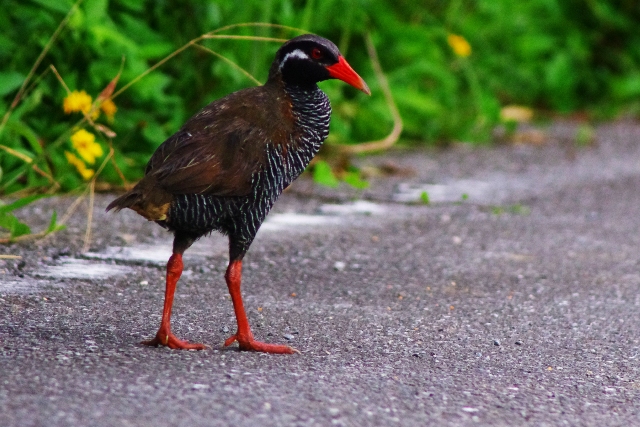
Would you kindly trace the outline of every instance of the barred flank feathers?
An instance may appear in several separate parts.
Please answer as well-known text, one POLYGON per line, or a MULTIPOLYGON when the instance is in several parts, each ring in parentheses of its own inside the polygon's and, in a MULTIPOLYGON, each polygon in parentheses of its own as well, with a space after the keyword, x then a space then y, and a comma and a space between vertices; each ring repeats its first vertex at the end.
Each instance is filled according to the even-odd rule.
POLYGON ((318 151, 328 135, 331 109, 328 97, 316 86, 312 91, 292 86, 284 88, 292 100, 293 113, 296 118, 296 126, 302 130, 301 140, 293 143, 284 151, 282 147, 267 144, 267 161, 261 170, 252 176, 252 191, 248 196, 230 197, 219 197, 210 195, 194 194, 175 195, 168 215, 170 219, 169 228, 201 235, 216 230, 234 237, 234 251, 244 254, 248 249, 264 219, 283 190, 301 174, 318 151))

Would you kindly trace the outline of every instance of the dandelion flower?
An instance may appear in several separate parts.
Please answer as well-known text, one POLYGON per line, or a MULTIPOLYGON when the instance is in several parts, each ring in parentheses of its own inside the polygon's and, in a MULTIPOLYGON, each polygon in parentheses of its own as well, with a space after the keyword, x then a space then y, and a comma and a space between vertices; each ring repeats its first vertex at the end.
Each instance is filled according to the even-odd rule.
POLYGON ((71 142, 73 147, 84 160, 86 162, 90 164, 94 164, 96 158, 103 156, 103 149, 99 144, 95 142, 95 135, 83 129, 80 129, 71 136, 71 142))
POLYGON ((66 114, 69 114, 73 112, 77 112, 88 113, 91 109, 92 104, 92 100, 91 96, 86 93, 83 89, 82 91, 73 91, 64 99, 63 104, 63 109, 66 114))
POLYGON ((460 57, 467 57, 471 54, 472 50, 470 45, 466 39, 462 36, 454 34, 449 34, 447 38, 448 43, 452 49, 455 54, 460 57))
POLYGON ((84 180, 88 180, 92 178, 94 174, 93 170, 86 167, 85 163, 79 158, 72 153, 65 150, 65 155, 69 164, 73 165, 84 180))
POLYGON ((105 114, 107 116, 108 120, 112 121, 116 112, 117 112, 117 108, 114 102, 110 99, 107 99, 101 103, 100 108, 105 114))

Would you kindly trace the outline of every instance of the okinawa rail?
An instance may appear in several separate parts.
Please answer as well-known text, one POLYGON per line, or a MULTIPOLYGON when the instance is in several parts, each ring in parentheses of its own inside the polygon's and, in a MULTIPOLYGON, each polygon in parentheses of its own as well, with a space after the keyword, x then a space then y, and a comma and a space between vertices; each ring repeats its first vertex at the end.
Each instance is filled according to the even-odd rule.
POLYGON ((262 86, 237 91, 206 106, 187 121, 178 131, 159 146, 147 164, 144 177, 136 186, 109 204, 106 210, 128 208, 174 233, 173 252, 167 264, 164 307, 160 327, 154 338, 142 343, 152 346, 167 346, 173 349, 205 349, 206 345, 179 340, 171 331, 170 320, 175 289, 183 269, 182 255, 199 238, 213 231, 219 231, 229 237, 229 263, 225 276, 237 321, 237 332, 225 341, 225 347, 237 341, 241 350, 275 353, 292 353, 297 351, 288 346, 264 343, 254 339, 243 304, 241 293, 242 260, 262 223, 280 194, 301 174, 328 135, 331 109, 327 95, 317 86, 318 82, 330 79, 339 79, 368 94, 370 90, 362 78, 354 71, 331 41, 315 35, 303 35, 289 40, 280 47, 271 66, 267 82, 262 86))

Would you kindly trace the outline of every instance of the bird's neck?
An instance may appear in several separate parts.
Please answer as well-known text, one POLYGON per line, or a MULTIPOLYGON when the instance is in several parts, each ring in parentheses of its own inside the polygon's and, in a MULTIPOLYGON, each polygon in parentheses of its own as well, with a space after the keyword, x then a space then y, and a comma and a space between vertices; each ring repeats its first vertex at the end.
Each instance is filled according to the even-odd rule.
POLYGON ((291 102, 292 108, 292 112, 296 120, 296 127, 302 132, 302 138, 297 145, 304 150, 312 150, 311 156, 315 155, 328 135, 331 112, 331 106, 327 96, 315 83, 311 86, 303 86, 287 84, 285 82, 284 89, 291 102))
POLYGON ((295 119, 295 131, 289 135, 287 143, 279 145, 269 145, 267 149, 267 167, 257 179, 261 184, 254 187, 264 194, 256 194, 257 199, 268 199, 271 205, 282 191, 301 174, 318 151, 328 135, 331 109, 328 97, 314 83, 314 88, 303 87, 283 84, 284 91, 291 104, 291 112, 295 119))
POLYGON ((328 97, 314 83, 313 88, 284 84, 282 80, 273 82, 270 78, 266 85, 276 84, 277 91, 283 90, 291 105, 291 112, 295 119, 294 131, 287 135, 287 141, 278 145, 267 144, 266 161, 265 168, 253 176, 253 199, 256 204, 258 214, 257 218, 258 224, 263 220, 280 194, 301 174, 318 151, 328 135, 331 109, 328 97))

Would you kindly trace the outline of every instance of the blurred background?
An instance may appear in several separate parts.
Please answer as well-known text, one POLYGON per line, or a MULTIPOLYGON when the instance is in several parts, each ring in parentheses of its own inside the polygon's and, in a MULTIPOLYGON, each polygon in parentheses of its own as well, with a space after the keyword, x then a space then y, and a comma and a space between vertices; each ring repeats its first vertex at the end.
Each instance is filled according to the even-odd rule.
MULTIPOLYGON (((334 40, 355 70, 369 83, 373 93, 371 99, 344 84, 329 82, 320 84, 331 99, 334 110, 329 144, 350 144, 383 138, 390 133, 394 122, 366 49, 365 34, 370 34, 404 125, 399 145, 446 145, 452 142, 492 143, 494 130, 505 120, 528 120, 531 115, 541 123, 561 117, 588 121, 637 116, 640 111, 640 3, 636 0, 457 0, 447 1, 435 0, 261 0, 225 1, 203 0, 82 0, 3 0, 0 15, 0 138, 0 195, 28 189, 68 191, 79 187, 92 178, 113 144, 113 160, 106 162, 98 180, 121 186, 123 176, 130 181, 140 178, 149 155, 189 117, 210 101, 255 83, 224 61, 201 49, 190 47, 127 89, 110 104, 93 110, 95 124, 103 127, 103 132, 83 119, 81 90, 94 100, 123 67, 116 91, 172 52, 201 35, 227 25, 248 22, 267 22, 305 29, 334 40), (16 94, 64 18, 68 16, 18 100, 16 94), (506 110, 516 117, 503 117, 506 110)), ((279 43, 241 40, 205 40, 200 44, 228 58, 264 82, 279 43)), ((220 33, 290 38, 300 32, 274 28, 236 28, 220 33)))

